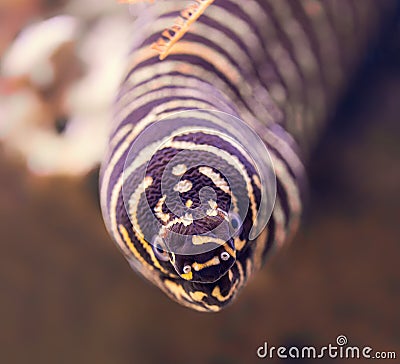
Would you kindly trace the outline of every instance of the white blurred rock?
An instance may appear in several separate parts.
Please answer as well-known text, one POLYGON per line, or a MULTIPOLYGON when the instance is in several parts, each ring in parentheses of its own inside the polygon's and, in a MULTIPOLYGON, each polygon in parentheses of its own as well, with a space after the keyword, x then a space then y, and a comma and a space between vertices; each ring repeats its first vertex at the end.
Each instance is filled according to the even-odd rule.
POLYGON ((58 16, 30 26, 23 30, 8 51, 1 64, 1 77, 27 76, 31 83, 31 87, 25 87, 6 95, 0 95, 0 139, 7 149, 16 152, 24 157, 30 170, 35 173, 43 175, 83 175, 98 165, 104 153, 111 117, 112 104, 125 69, 131 31, 132 18, 125 7, 119 5, 119 11, 114 9, 109 16, 103 14, 100 18, 90 21, 92 25, 89 29, 82 19, 68 15, 58 16), (65 90, 65 99, 62 106, 69 121, 64 132, 57 133, 54 123, 51 105, 47 105, 35 88, 47 86, 53 82, 50 58, 59 47, 70 41, 75 41, 77 45, 77 56, 86 66, 87 73, 65 90))

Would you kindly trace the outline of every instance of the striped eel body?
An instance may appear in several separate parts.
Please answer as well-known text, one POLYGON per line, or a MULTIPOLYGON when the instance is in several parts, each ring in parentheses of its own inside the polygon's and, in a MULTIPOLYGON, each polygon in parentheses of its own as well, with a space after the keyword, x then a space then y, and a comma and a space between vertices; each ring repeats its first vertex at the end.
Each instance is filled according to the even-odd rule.
MULTIPOLYGON (((350 74, 363 54, 384 13, 392 4, 390 0, 216 0, 206 10, 183 38, 175 44, 167 58, 161 61, 151 45, 176 18, 188 2, 178 1, 159 1, 147 6, 139 17, 126 77, 121 86, 116 105, 108 152, 102 165, 100 180, 101 205, 107 229, 133 268, 179 303, 199 311, 218 311, 230 303, 252 275, 260 269, 268 252, 289 240, 299 225, 305 182, 304 166, 312 149, 350 74)), ((175 32, 163 33, 164 42, 175 32)))

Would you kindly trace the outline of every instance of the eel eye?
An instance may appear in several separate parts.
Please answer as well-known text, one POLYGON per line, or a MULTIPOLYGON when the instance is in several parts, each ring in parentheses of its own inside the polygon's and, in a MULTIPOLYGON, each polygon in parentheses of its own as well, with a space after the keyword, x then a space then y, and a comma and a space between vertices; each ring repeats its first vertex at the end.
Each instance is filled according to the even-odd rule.
POLYGON ((185 265, 183 268, 183 273, 186 274, 190 273, 191 271, 191 266, 189 265, 185 265))
POLYGON ((236 213, 231 211, 229 214, 229 218, 230 226, 234 234, 233 236, 236 237, 241 234, 242 222, 243 224, 241 217, 236 213))
POLYGON ((229 260, 230 255, 228 255, 230 254, 226 252, 222 252, 220 256, 223 261, 225 261, 229 260))
POLYGON ((165 245, 163 239, 159 236, 157 235, 153 237, 152 244, 153 250, 158 260, 163 261, 167 261, 169 260, 169 256, 167 251, 165 251, 165 245))

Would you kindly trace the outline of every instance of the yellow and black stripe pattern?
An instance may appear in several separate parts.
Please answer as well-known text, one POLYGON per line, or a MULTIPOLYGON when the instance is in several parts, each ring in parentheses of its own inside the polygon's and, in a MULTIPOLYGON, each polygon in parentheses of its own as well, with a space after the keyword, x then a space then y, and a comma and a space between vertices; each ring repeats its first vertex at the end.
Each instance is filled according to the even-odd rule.
POLYGON ((108 230, 133 268, 179 303, 199 311, 218 311, 232 301, 251 275, 261 267, 268 251, 285 243, 297 228, 301 214, 304 183, 304 163, 323 126, 325 120, 384 10, 390 5, 391 0, 214 0, 185 35, 168 50, 168 57, 161 61, 151 45, 164 46, 175 32, 162 32, 173 23, 187 1, 155 1, 145 8, 150 21, 137 31, 127 73, 118 97, 108 152, 102 166, 100 187, 102 210, 108 230), (236 120, 241 120, 255 131, 268 149, 269 155, 250 153, 254 141, 245 133, 239 137, 232 137, 236 121, 228 124, 222 115, 230 115, 236 120), (251 229, 258 225, 257 215, 265 202, 262 198, 264 184, 276 185, 276 193, 266 196, 272 211, 267 227, 251 238, 251 229), (277 178, 265 177, 259 167, 269 159, 277 178))

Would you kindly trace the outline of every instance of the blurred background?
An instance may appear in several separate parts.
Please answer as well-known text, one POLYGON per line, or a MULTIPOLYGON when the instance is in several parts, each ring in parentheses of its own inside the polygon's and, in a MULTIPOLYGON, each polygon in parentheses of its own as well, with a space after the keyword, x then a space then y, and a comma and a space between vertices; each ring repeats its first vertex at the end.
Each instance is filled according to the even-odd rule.
MULTIPOLYGON (((202 314, 188 310, 171 301, 160 291, 134 274, 105 231, 97 198, 96 164, 100 161, 108 116, 107 109, 119 80, 131 18, 125 7, 110 1, 90 1, 0 0, 0 58, 3 63, 0 86, 0 363, 213 363, 217 364, 257 362, 256 349, 266 341, 271 345, 324 345, 335 343, 337 335, 346 335, 351 345, 370 346, 379 351, 400 351, 400 21, 389 23, 377 46, 373 46, 338 109, 311 162, 310 169, 310 197, 301 229, 292 244, 271 258, 232 306, 217 314, 202 314), (111 48, 115 57, 110 61, 99 61, 111 48), (89 57, 95 50, 97 61, 89 57), (108 86, 97 92, 99 84, 108 86)), ((344 361, 325 358, 324 363, 340 363, 344 361)))

